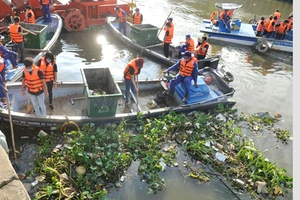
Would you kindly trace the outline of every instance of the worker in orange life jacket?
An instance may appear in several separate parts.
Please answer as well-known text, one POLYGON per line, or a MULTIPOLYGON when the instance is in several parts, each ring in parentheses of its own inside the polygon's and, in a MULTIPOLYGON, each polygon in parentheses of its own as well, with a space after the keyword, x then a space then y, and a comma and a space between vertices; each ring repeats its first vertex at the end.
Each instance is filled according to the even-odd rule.
POLYGON ((288 20, 287 28, 287 32, 289 32, 292 28, 293 30, 293 15, 289 15, 291 16, 288 16, 287 20, 288 20))
POLYGON ((202 37, 201 41, 199 41, 196 47, 196 49, 194 53, 196 56, 198 60, 205 59, 205 58, 207 54, 208 49, 210 45, 209 44, 207 41, 207 37, 202 37))
POLYGON ((125 96, 126 100, 125 104, 128 108, 130 106, 129 95, 129 91, 131 90, 133 94, 134 94, 139 91, 138 87, 135 81, 135 77, 140 73, 144 63, 144 59, 140 57, 141 58, 137 58, 130 61, 125 68, 124 73, 123 71, 124 76, 125 86, 125 96))
POLYGON ((192 57, 192 53, 188 51, 187 51, 183 54, 183 58, 173 65, 166 70, 163 71, 163 73, 166 73, 174 70, 178 70, 179 68, 179 73, 177 74, 175 79, 171 81, 170 86, 170 95, 174 95, 175 86, 182 82, 184 83, 186 92, 185 97, 184 97, 182 102, 187 103, 189 95, 190 88, 192 79, 194 80, 194 87, 198 87, 197 81, 198 75, 198 65, 192 57))
POLYGON ((140 12, 139 8, 137 8, 136 7, 135 12, 132 17, 133 19, 133 24, 142 24, 143 18, 143 16, 140 12))
POLYGON ((118 19, 119 21, 119 28, 118 28, 121 33, 123 32, 123 33, 126 37, 126 19, 127 13, 118 6, 117 5, 115 9, 117 13, 116 18, 113 22, 117 21, 118 19))
POLYGON ((231 32, 230 25, 230 16, 228 14, 228 9, 227 11, 226 9, 222 11, 220 15, 220 20, 223 21, 224 25, 227 29, 230 33, 231 32))
POLYGON ((270 23, 267 29, 267 31, 266 38, 270 38, 273 34, 275 32, 275 28, 277 20, 277 16, 274 16, 272 21, 270 23))
POLYGON ((35 15, 33 11, 32 10, 31 6, 27 5, 25 7, 26 11, 25 16, 25 21, 26 23, 35 24, 35 15))
POLYGON ((28 34, 29 32, 30 31, 20 26, 20 18, 17 16, 15 16, 14 19, 14 23, 9 26, 10 37, 12 42, 17 43, 17 47, 19 52, 20 52, 20 60, 17 62, 23 63, 25 55, 24 50, 23 36, 28 34))
POLYGON ((48 23, 50 24, 52 23, 52 19, 51 15, 50 10, 52 7, 52 2, 53 4, 52 0, 39 0, 40 6, 41 10, 42 8, 43 13, 44 23, 48 23))
POLYGON ((54 54, 50 52, 47 52, 44 57, 43 57, 38 61, 37 65, 39 68, 43 73, 45 81, 47 85, 49 96, 49 106, 52 112, 54 109, 54 107, 52 103, 53 89, 56 90, 57 86, 57 66, 54 54))
POLYGON ((261 35, 264 31, 265 27, 264 26, 265 22, 265 18, 262 16, 259 22, 257 22, 256 35, 257 36, 261 36, 261 35))
POLYGON ((270 23, 273 19, 273 15, 270 15, 268 19, 265 21, 264 25, 264 29, 263 36, 266 36, 267 34, 267 30, 270 23))
POLYGON ((281 40, 283 39, 286 32, 288 23, 290 21, 286 20, 282 22, 276 27, 276 34, 275 39, 281 40))
POLYGON ((48 92, 46 83, 44 77, 43 73, 39 69, 37 66, 33 65, 33 59, 30 57, 26 57, 24 60, 24 64, 25 66, 22 77, 23 77, 22 82, 22 95, 24 96, 26 95, 25 91, 26 87, 28 91, 28 95, 31 101, 35 111, 36 116, 38 117, 43 116, 44 118, 47 114, 44 99, 45 101, 45 95, 48 96, 48 92), (40 113, 40 109, 41 107, 41 111, 40 113))
POLYGON ((164 55, 167 59, 169 55, 169 48, 170 44, 172 41, 173 36, 172 33, 173 33, 172 28, 170 22, 167 22, 164 27, 165 34, 164 37, 163 42, 164 40, 164 55))
POLYGON ((173 18, 171 17, 167 19, 167 22, 171 22, 170 23, 172 29, 171 30, 171 35, 175 36, 174 35, 175 26, 174 28, 173 18))
POLYGON ((279 21, 281 17, 281 14, 278 9, 276 9, 273 15, 273 17, 277 16, 277 20, 279 21))
POLYGON ((182 46, 181 47, 180 46, 179 53, 178 57, 181 58, 182 54, 183 53, 187 51, 192 52, 194 52, 195 48, 195 44, 193 39, 191 37, 189 33, 185 38, 186 40, 182 46))

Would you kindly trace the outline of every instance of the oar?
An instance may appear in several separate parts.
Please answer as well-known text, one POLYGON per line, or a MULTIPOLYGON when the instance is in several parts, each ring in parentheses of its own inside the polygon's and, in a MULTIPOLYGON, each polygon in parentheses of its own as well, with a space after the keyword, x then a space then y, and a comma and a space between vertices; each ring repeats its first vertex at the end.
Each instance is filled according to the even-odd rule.
POLYGON ((5 86, 2 86, 4 85, 0 83, 1 88, 2 87, 6 94, 8 109, 9 118, 10 122, 11 133, 12 141, 12 147, 14 158, 14 159, 18 158, 16 156, 15 146, 14 135, 13 126, 12 119, 10 111, 10 103, 8 91, 5 84, 5 86))

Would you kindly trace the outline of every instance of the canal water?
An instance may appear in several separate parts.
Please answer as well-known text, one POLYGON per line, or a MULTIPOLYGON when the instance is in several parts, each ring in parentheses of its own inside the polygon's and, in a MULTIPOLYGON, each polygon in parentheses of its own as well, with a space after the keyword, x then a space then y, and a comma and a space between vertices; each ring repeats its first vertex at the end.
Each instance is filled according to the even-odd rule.
MULTIPOLYGON (((284 54, 276 54, 276 58, 272 56, 264 56, 254 53, 251 48, 240 46, 233 46, 209 41, 211 45, 209 56, 221 54, 220 66, 224 65, 234 76, 234 80, 231 84, 236 90, 233 98, 237 101, 235 108, 246 114, 252 114, 260 112, 268 112, 271 116, 278 112, 282 117, 277 126, 282 129, 288 129, 293 135, 293 72, 292 55, 284 54)), ((121 80, 124 68, 129 61, 137 56, 140 52, 130 49, 111 34, 106 26, 102 26, 76 33, 71 33, 63 31, 53 51, 57 57, 58 71, 58 81, 82 81, 82 76, 80 72, 80 67, 109 67, 116 81, 121 80)), ((186 34, 190 34, 195 41, 203 34, 199 32, 203 19, 208 19, 210 15, 215 10, 214 3, 229 3, 223 0, 218 1, 212 0, 155 0, 147 1, 137 0, 137 5, 144 16, 143 24, 151 24, 161 28, 168 14, 172 11, 171 16, 175 25, 173 44, 178 44, 184 40, 186 34)), ((208 184, 200 185, 193 181, 186 181, 180 170, 174 168, 167 171, 163 176, 168 183, 167 189, 156 194, 147 194, 147 185, 136 177, 126 179, 122 188, 111 195, 112 199, 200 199, 237 199, 218 181, 214 181, 208 184)), ((292 141, 287 145, 282 144, 272 135, 249 135, 261 151, 268 149, 265 154, 270 161, 277 163, 279 167, 287 169, 288 175, 293 176, 293 145, 292 141)), ((283 20, 293 11, 293 5, 288 1, 264 0, 232 0, 230 3, 244 4, 242 8, 235 14, 236 18, 241 18, 243 22, 248 22, 255 14, 258 20, 261 16, 267 17, 277 9, 281 11, 283 20)), ((144 57, 145 63, 139 79, 150 78, 157 78, 162 76, 162 71, 168 67, 151 59, 144 57)), ((34 129, 27 130, 23 129, 15 134, 18 135, 17 146, 27 142, 32 142, 32 136, 26 137, 30 133, 36 133, 40 130, 34 129)), ((134 171, 134 165, 129 169, 134 171)), ((163 37, 162 31, 159 38, 163 37)), ((5 132, 7 136, 11 132, 5 132)))

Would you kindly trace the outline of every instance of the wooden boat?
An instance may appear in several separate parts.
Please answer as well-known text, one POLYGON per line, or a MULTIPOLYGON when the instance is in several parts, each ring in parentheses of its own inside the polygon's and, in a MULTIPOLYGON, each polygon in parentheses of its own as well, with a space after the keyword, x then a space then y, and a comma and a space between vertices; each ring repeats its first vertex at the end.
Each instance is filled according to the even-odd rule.
MULTIPOLYGON (((28 43, 32 43, 29 45, 33 45, 38 46, 43 44, 38 44, 44 42, 43 48, 25 48, 25 57, 31 56, 34 60, 34 63, 36 63, 43 57, 45 53, 53 48, 61 32, 61 31, 63 24, 61 17, 59 15, 52 13, 52 17, 53 21, 51 25, 43 24, 43 17, 41 17, 36 20, 36 24, 30 25, 32 24, 28 24, 24 23, 20 25, 25 26, 29 26, 27 27, 23 27, 28 29, 37 33, 41 31, 36 31, 36 28, 42 28, 42 31, 46 31, 43 34, 45 35, 31 36, 28 35, 24 37, 33 37, 39 41, 28 41, 28 43)), ((21 78, 24 66, 24 64, 22 63, 18 63, 18 67, 17 69, 13 69, 11 64, 10 61, 6 61, 8 62, 7 81, 9 82, 13 82, 17 81, 21 78)), ((12 50, 14 50, 13 47, 13 43, 10 42, 5 45, 6 46, 12 50)))
MULTIPOLYGON (((140 56, 146 56, 154 59, 159 62, 163 63, 168 66, 175 64, 178 60, 178 54, 180 46, 176 46, 170 45, 170 52, 168 58, 164 56, 163 49, 163 42, 157 38, 157 32, 160 29, 150 24, 133 25, 129 22, 126 22, 126 36, 118 30, 118 23, 113 21, 114 18, 109 17, 111 18, 107 18, 107 23, 109 28, 116 38, 124 42, 125 44, 134 49, 140 51, 140 56)), ((208 64, 213 60, 219 59, 220 55, 218 55, 203 59, 198 61, 198 66, 200 69, 206 66, 211 64, 208 64)), ((218 66, 218 61, 214 63, 218 66)))
MULTIPOLYGON (((81 126, 86 123, 92 123, 96 124, 103 123, 109 123, 123 120, 136 120, 139 112, 146 117, 153 117, 173 111, 176 112, 206 111, 218 107, 221 103, 226 107, 232 107, 236 102, 231 98, 236 91, 226 83, 218 74, 214 69, 208 67, 203 70, 203 75, 199 75, 198 82, 198 89, 191 85, 189 101, 185 104, 182 100, 185 90, 182 84, 177 85, 173 96, 168 95, 166 82, 170 80, 169 76, 148 80, 139 80, 139 90, 138 97, 131 93, 132 101, 131 107, 126 107, 123 94, 125 89, 125 85, 123 81, 114 81, 110 73, 109 68, 82 68, 81 71, 83 75, 83 82, 59 82, 56 90, 53 91, 53 104, 55 108, 54 113, 48 112, 46 117, 36 117, 32 112, 28 114, 27 111, 29 102, 27 97, 22 96, 20 82, 8 83, 7 86, 9 93, 11 113, 14 124, 23 126, 42 127, 56 127, 70 121, 81 126), (98 91, 101 89, 107 93, 99 94, 96 90, 99 86, 103 86, 98 91), (207 77, 211 77, 211 82, 207 84, 205 80, 207 77)), ((9 114, 7 108, 0 108, 0 121, 9 122, 9 114)))

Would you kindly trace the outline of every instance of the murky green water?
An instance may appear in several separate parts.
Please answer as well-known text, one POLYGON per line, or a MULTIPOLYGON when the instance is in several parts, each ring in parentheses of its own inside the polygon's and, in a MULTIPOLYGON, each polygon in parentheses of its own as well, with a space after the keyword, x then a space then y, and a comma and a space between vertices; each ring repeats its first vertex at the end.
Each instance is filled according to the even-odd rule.
MULTIPOLYGON (((251 49, 247 47, 234 46, 212 43, 212 47, 209 51, 209 55, 221 54, 220 65, 225 65, 235 78, 231 85, 236 89, 234 96, 237 102, 236 107, 241 112, 251 114, 259 112, 268 112, 272 115, 277 112, 282 115, 281 122, 277 124, 280 128, 292 131, 293 125, 293 89, 293 66, 277 59, 266 57, 253 53, 251 49)), ((63 31, 53 53, 57 54, 57 63, 59 68, 58 81, 82 81, 80 70, 81 67, 110 67, 115 79, 119 81, 122 77, 122 72, 128 61, 135 57, 139 52, 130 49, 111 35, 104 25, 100 30, 88 31, 76 33, 70 33, 63 31)), ((150 23, 160 28, 171 10, 175 28, 174 45, 184 40, 185 34, 190 34, 195 39, 202 36, 199 30, 202 24, 202 19, 209 18, 211 12, 215 10, 214 5, 217 1, 199 0, 176 0, 170 1, 153 0, 149 1, 137 1, 137 5, 144 16, 144 23, 150 23)), ((140 181, 138 177, 127 178, 121 190, 112 194, 112 198, 119 199, 236 199, 220 182, 215 180, 208 184, 200 185, 195 181, 186 180, 178 168, 170 168, 163 174, 168 185, 166 190, 155 194, 147 195, 147 184, 140 181)), ((250 135, 258 147, 262 150, 268 149, 266 155, 270 161, 275 162, 281 167, 287 169, 289 175, 293 175, 293 149, 293 144, 284 145, 279 142, 271 135, 250 135)), ((243 1, 233 0, 232 3, 243 4, 243 6, 235 15, 246 22, 255 15, 260 16, 268 16, 273 13, 275 9, 279 9, 282 14, 282 18, 286 18, 292 11, 293 5, 285 1, 263 0, 253 0, 243 1)), ((167 67, 145 57, 145 64, 139 79, 148 78, 156 78, 161 76, 161 71, 167 67)), ((40 130, 21 130, 16 133, 17 146, 33 141, 31 133, 35 134, 40 130), (29 135, 29 138, 20 138, 25 135, 29 135)), ((286 60, 286 54, 278 56, 286 60)), ((9 137, 10 132, 6 131, 5 134, 9 137)), ((229 1, 220 0, 219 3, 229 1)), ((134 164, 130 170, 134 170, 134 164)))

